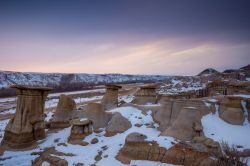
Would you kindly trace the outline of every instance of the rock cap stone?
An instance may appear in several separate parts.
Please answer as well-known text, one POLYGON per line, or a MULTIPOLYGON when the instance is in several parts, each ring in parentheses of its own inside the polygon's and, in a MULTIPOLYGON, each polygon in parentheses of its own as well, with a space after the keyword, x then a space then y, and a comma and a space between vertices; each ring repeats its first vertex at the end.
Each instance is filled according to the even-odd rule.
POLYGON ((92 123, 92 121, 86 118, 76 118, 78 119, 74 119, 69 122, 73 125, 78 125, 76 126, 80 125, 78 126, 84 125, 88 125, 86 124, 92 123))

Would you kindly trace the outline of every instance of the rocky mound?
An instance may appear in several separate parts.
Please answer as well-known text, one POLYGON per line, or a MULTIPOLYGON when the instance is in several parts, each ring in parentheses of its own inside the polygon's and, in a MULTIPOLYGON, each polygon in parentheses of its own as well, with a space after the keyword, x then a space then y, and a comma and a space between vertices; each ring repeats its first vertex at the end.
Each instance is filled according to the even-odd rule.
POLYGON ((59 101, 59 102, 56 109, 58 113, 59 112, 71 111, 75 109, 76 109, 76 104, 74 100, 70 97, 63 94, 61 96, 60 94, 59 101))
POLYGON ((81 117, 84 117, 90 119, 93 123, 93 128, 96 130, 100 129, 98 128, 103 128, 107 126, 109 121, 111 120, 113 114, 105 112, 104 107, 101 103, 88 103, 86 110, 87 111, 82 112, 81 117))
POLYGON ((164 163, 169 163, 179 165, 193 165, 195 166, 208 165, 212 162, 209 158, 209 154, 205 146, 202 150, 202 148, 199 148, 195 146, 191 146, 187 144, 177 144, 173 145, 170 149, 167 149, 163 147, 161 147, 155 142, 150 141, 146 141, 146 136, 142 134, 138 133, 131 133, 126 137, 125 144, 116 157, 120 161, 125 164, 129 164, 131 160, 141 160, 158 161, 164 163))
POLYGON ((61 158, 56 156, 56 155, 61 156, 72 156, 75 154, 69 154, 56 151, 54 147, 50 147, 52 148, 47 148, 42 152, 38 152, 39 157, 38 157, 33 161, 32 162, 32 166, 38 166, 49 165, 54 166, 58 165, 63 166, 68 166, 68 162, 66 160, 62 159, 61 158))
POLYGON ((220 118, 227 122, 231 124, 238 125, 242 125, 245 119, 244 115, 244 111, 242 108, 241 102, 243 101, 243 98, 235 96, 226 96, 221 98, 220 99, 220 105, 219 114, 220 118))
POLYGON ((115 113, 112 117, 108 124, 107 128, 106 129, 106 134, 104 135, 108 136, 112 136, 117 134, 118 133, 122 133, 132 127, 131 122, 129 121, 119 113, 115 113))
POLYGON ((161 131, 164 131, 169 127, 172 125, 179 115, 180 111, 181 110, 185 107, 192 107, 197 109, 198 110, 199 110, 201 116, 203 116, 209 113, 210 112, 214 112, 215 108, 214 105, 210 104, 209 107, 202 101, 200 100, 179 100, 181 99, 175 100, 171 100, 167 99, 161 101, 161 107, 157 109, 154 113, 153 117, 156 122, 159 123, 159 128, 157 128, 161 131))
POLYGON ((202 130, 201 119, 200 121, 201 117, 200 111, 195 108, 189 107, 183 107, 178 116, 171 126, 161 133, 161 135, 167 136, 171 136, 181 140, 187 141, 192 139, 193 137, 198 136, 201 134, 202 130))

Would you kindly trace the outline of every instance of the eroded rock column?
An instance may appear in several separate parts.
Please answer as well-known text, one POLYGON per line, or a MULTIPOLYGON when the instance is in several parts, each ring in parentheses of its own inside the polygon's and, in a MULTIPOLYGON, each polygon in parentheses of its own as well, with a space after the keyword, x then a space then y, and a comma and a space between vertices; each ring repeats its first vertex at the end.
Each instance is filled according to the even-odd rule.
POLYGON ((103 106, 104 104, 104 109, 106 110, 110 109, 115 108, 118 106, 118 91, 121 87, 122 86, 112 85, 106 85, 106 93, 103 98, 102 101, 103 106))
POLYGON ((17 103, 15 116, 11 119, 5 129, 5 132, 2 144, 15 149, 20 148, 24 148, 32 145, 36 140, 43 139, 45 136, 45 129, 43 113, 44 113, 44 103, 49 91, 53 89, 46 87, 32 87, 15 85, 11 87, 17 89, 17 103))
POLYGON ((156 102, 157 97, 156 92, 156 86, 154 85, 149 85, 145 86, 140 87, 140 89, 136 92, 135 97, 134 103, 139 104, 149 104, 147 103, 155 104, 156 102))

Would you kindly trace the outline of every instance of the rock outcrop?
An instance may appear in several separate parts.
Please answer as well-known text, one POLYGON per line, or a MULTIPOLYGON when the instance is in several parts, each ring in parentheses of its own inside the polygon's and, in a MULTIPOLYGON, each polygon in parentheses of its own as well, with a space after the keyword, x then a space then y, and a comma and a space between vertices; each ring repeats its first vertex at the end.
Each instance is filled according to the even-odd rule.
POLYGON ((112 117, 108 124, 108 126, 106 128, 106 132, 105 136, 113 136, 117 134, 118 133, 122 133, 126 131, 127 130, 132 127, 131 123, 124 117, 119 113, 115 113, 112 117))
POLYGON ((45 127, 43 113, 44 115, 44 103, 48 93, 52 89, 47 87, 31 87, 15 85, 11 87, 17 89, 17 103, 15 116, 11 119, 5 129, 5 132, 2 144, 6 145, 11 148, 17 149, 18 148, 25 148, 32 145, 35 141, 41 139, 45 138, 45 127))
POLYGON ((98 130, 99 128, 103 128, 107 126, 109 121, 110 121, 112 117, 112 113, 109 113, 104 110, 104 108, 103 104, 99 103, 88 103, 88 105, 86 107, 86 111, 82 112, 79 118, 87 118, 93 122, 93 126, 94 130, 98 130))
POLYGON ((162 106, 158 110, 154 112, 153 117, 154 121, 155 121, 160 124, 158 129, 163 132, 164 131, 174 123, 174 122, 178 117, 180 113, 180 109, 181 110, 185 107, 196 108, 200 115, 200 118, 205 115, 212 111, 212 113, 215 109, 211 103, 210 106, 207 106, 204 101, 200 100, 185 100, 181 99, 176 100, 162 99, 160 102, 162 106))
POLYGON ((73 111, 76 110, 76 104, 74 100, 70 97, 62 94, 61 96, 60 94, 59 102, 56 109, 53 120, 50 123, 50 128, 65 128, 70 126, 70 121, 73 117, 73 111))
POLYGON ((144 86, 140 87, 140 88, 135 94, 135 98, 133 102, 133 103, 138 104, 144 104, 151 103, 155 104, 157 100, 156 91, 156 86, 154 85, 146 85, 148 86, 144 86))
POLYGON ((244 112, 241 105, 241 101, 244 99, 242 97, 232 96, 224 96, 226 97, 222 97, 218 100, 220 100, 220 104, 219 113, 220 118, 227 122, 231 124, 238 125, 242 125, 244 121, 244 112))
POLYGON ((106 85, 106 92, 102 100, 102 104, 104 105, 104 109, 107 110, 109 110, 117 107, 118 105, 118 91, 121 87, 122 86, 112 85, 106 85))
POLYGON ((32 160, 32 166, 41 166, 45 165, 56 166, 68 166, 68 162, 65 160, 58 157, 56 156, 74 156, 74 154, 68 153, 64 153, 56 151, 54 147, 50 147, 52 148, 46 148, 43 152, 39 152, 36 154, 39 154, 39 158, 38 156, 33 162, 32 160))
POLYGON ((196 108, 190 107, 185 107, 183 108, 182 108, 178 116, 175 120, 171 125, 171 126, 161 133, 161 135, 167 136, 171 136, 180 140, 182 140, 186 141, 191 140, 194 136, 198 136, 200 135, 202 131, 201 120, 201 116, 200 112, 196 108))
POLYGON ((125 164, 129 164, 131 160, 141 160, 158 161, 158 162, 174 164, 179 165, 188 165, 199 166, 205 159, 209 158, 209 154, 206 150, 206 148, 202 149, 203 148, 196 148, 195 146, 191 146, 187 144, 176 144, 171 147, 172 148, 167 149, 163 147, 161 147, 155 142, 150 141, 146 141, 146 136, 142 134, 138 133, 131 133, 126 137, 125 144, 116 157, 120 161, 125 164))

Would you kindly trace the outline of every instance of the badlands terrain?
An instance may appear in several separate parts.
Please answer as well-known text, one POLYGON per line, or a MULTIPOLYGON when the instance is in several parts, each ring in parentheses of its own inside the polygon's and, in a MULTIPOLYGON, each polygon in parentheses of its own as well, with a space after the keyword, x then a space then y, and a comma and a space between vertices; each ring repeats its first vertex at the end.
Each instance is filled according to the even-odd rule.
POLYGON ((250 165, 250 115, 250 64, 240 69, 231 69, 220 73, 213 69, 207 69, 195 76, 144 76, 122 75, 55 74, 33 73, 0 72, 0 79, 1 93, 8 97, 0 98, 0 165, 13 166, 11 165, 27 166, 31 165, 38 166, 60 166, 73 165, 80 166, 84 165, 109 166, 129 165, 146 166, 160 165, 164 166, 171 165, 190 165, 194 166, 225 165, 250 165), (77 91, 55 92, 53 88, 59 89, 64 86, 76 86, 77 91), (18 96, 10 96, 14 90, 18 96), (11 89, 11 94, 4 93, 11 89))

